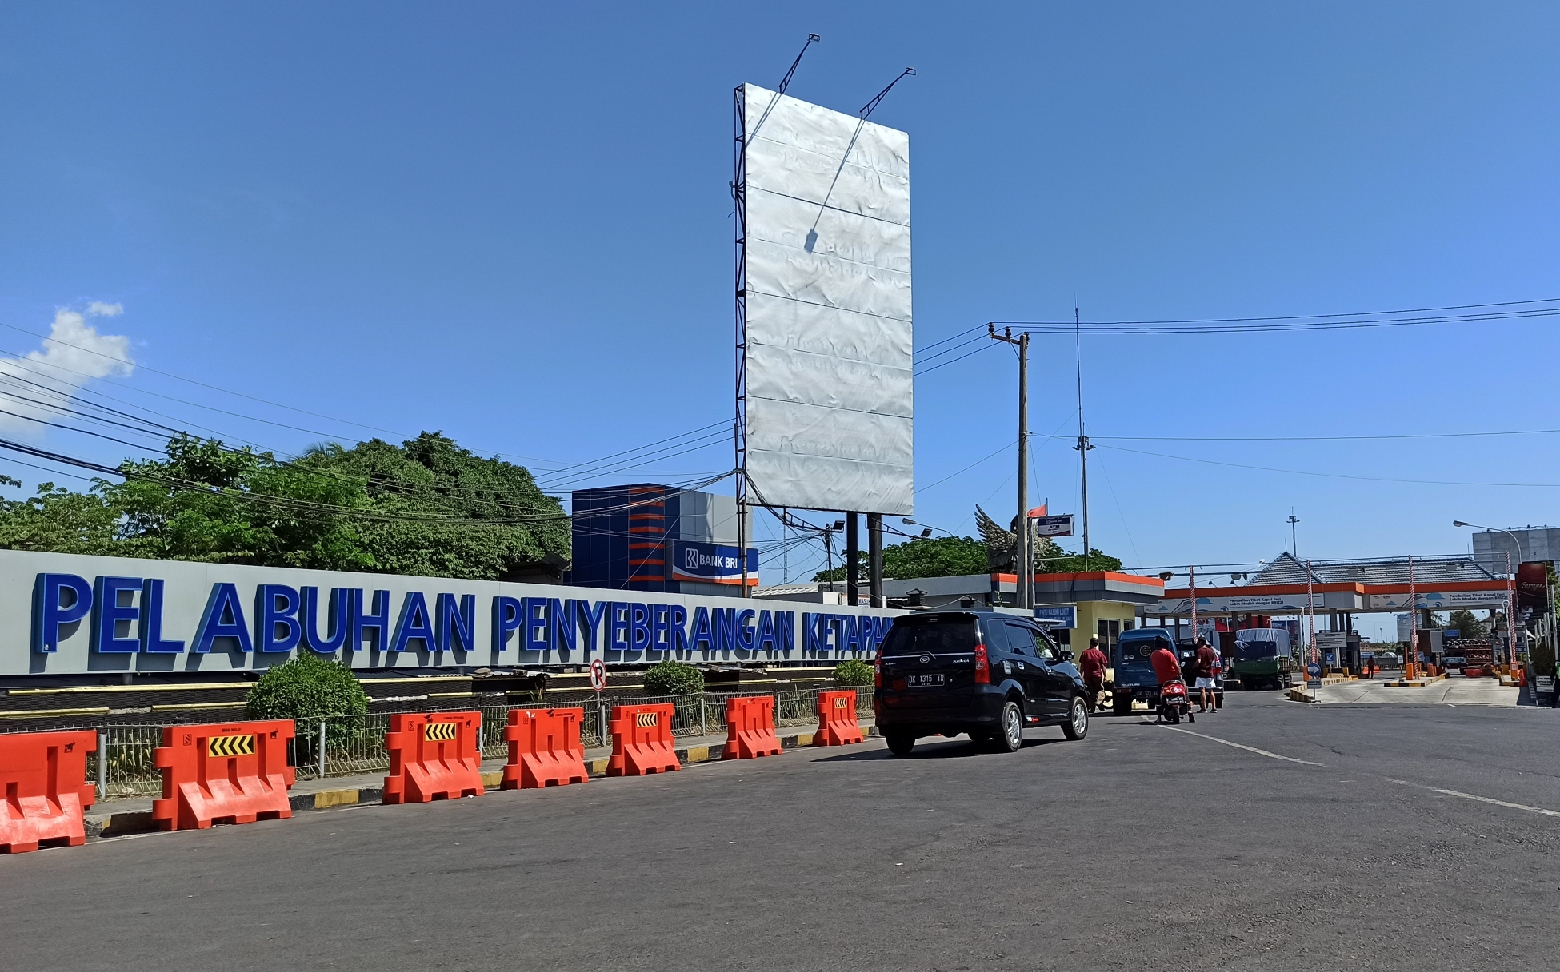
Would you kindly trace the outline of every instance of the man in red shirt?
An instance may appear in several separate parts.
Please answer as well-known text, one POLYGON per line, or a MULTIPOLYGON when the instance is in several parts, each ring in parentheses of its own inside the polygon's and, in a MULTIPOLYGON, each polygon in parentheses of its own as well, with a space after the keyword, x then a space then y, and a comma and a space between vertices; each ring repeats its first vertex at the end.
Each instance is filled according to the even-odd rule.
POLYGON ((1104 676, 1108 663, 1107 657, 1099 647, 1099 637, 1091 637, 1088 649, 1080 656, 1079 669, 1085 683, 1090 711, 1094 711, 1099 705, 1099 695, 1104 683, 1104 676))
POLYGON ((1196 641, 1197 647, 1195 659, 1196 677, 1195 687, 1200 691, 1200 711, 1206 712, 1213 708, 1216 701, 1215 691, 1217 686, 1216 676, 1220 663, 1219 653, 1211 647, 1206 639, 1200 638, 1196 641))
POLYGON ((1171 681, 1183 679, 1180 664, 1176 654, 1167 644, 1152 652, 1150 660, 1160 687, 1171 681))

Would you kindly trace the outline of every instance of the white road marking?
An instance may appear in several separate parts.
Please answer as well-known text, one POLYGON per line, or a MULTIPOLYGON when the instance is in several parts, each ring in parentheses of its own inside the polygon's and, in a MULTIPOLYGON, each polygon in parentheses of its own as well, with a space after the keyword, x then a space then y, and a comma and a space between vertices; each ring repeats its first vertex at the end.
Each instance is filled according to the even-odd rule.
POLYGON ((1292 757, 1286 756, 1212 736, 1172 726, 1162 726, 1167 729, 1188 734, 1266 757, 1308 766, 1324 766, 1325 764, 1307 761, 1292 757))
POLYGON ((1560 811, 1524 805, 1449 789, 1426 786, 1407 781, 1388 778, 1392 783, 1414 787, 1445 795, 1537 814, 1554 817, 1560 817, 1560 811))

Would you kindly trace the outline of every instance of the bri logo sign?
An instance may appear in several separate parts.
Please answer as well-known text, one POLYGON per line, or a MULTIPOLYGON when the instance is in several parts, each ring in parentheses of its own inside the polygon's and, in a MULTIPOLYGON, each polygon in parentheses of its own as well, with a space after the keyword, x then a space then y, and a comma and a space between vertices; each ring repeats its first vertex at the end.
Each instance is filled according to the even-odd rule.
MULTIPOLYGON (((677 541, 673 572, 673 579, 699 580, 720 582, 731 580, 740 581, 742 564, 739 547, 692 541, 677 541)), ((758 571, 758 552, 756 548, 748 548, 747 554, 749 578, 756 578, 758 571)))

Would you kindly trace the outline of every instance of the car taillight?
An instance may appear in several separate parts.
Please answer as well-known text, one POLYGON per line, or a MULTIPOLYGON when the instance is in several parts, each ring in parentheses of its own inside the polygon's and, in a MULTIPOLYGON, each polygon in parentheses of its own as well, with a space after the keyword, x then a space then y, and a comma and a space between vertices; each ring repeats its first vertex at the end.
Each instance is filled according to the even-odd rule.
POLYGON ((882 680, 882 655, 880 650, 875 654, 873 663, 874 671, 874 687, 881 687, 883 683, 882 680))
POLYGON ((979 643, 974 649, 974 684, 990 684, 991 675, 986 646, 979 643))

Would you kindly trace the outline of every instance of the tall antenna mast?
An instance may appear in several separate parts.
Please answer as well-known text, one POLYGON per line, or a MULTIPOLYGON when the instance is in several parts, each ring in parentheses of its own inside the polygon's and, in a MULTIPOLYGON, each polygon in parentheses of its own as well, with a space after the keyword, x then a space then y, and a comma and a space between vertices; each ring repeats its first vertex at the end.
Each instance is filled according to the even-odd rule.
POLYGON ((1087 486, 1087 452, 1094 447, 1090 444, 1085 431, 1082 397, 1081 360, 1081 321, 1078 305, 1075 297, 1075 344, 1078 423, 1078 440, 1075 448, 1080 452, 1081 470, 1083 555, 1086 559, 1091 551, 1087 486))

